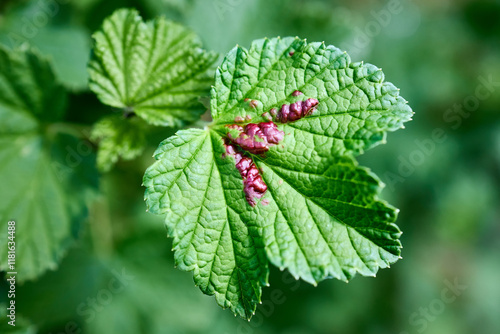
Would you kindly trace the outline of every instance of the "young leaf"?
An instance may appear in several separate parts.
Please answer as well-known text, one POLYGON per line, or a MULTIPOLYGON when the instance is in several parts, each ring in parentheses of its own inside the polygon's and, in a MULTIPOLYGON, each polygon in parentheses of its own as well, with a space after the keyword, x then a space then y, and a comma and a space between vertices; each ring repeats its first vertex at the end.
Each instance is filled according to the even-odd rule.
POLYGON ((351 62, 349 56, 335 47, 294 38, 256 40, 248 50, 238 46, 229 53, 216 73, 216 83, 212 90, 211 109, 214 122, 205 130, 185 130, 164 141, 154 155, 158 161, 147 170, 144 179, 146 204, 151 212, 165 215, 169 234, 174 238, 175 259, 181 270, 194 270, 194 279, 204 293, 216 295, 217 303, 250 320, 261 295, 261 286, 267 284, 268 261, 302 279, 313 284, 332 277, 347 281, 357 273, 369 276, 397 261, 400 256, 400 231, 395 224, 397 210, 377 198, 383 184, 368 169, 358 166, 353 156, 385 141, 386 132, 396 130, 411 118, 412 112, 393 84, 385 82, 383 72, 373 65, 351 62))
POLYGON ((106 172, 110 170, 120 157, 126 160, 132 160, 141 154, 146 146, 145 129, 144 121, 136 117, 129 120, 120 115, 112 115, 102 119, 94 125, 91 136, 91 140, 99 141, 99 148, 97 158, 97 165, 101 171, 106 172))
POLYGON ((213 65, 217 58, 216 54, 202 50, 200 41, 194 33, 180 25, 160 18, 146 24, 135 10, 121 9, 105 20, 101 31, 94 34, 95 44, 93 57, 89 65, 90 87, 98 96, 103 103, 135 113, 150 124, 166 126, 179 126, 197 120, 206 109, 197 101, 199 96, 207 94, 213 81, 213 65))
POLYGON ((78 234, 79 227, 86 215, 86 203, 96 186, 97 173, 93 167, 95 162, 92 151, 75 137, 57 132, 53 123, 61 119, 64 113, 66 95, 64 89, 57 83, 49 63, 31 51, 8 51, 0 46, 0 124, 0 158, 2 162, 0 169, 0 183, 2 187, 0 194, 0 230, 5 232, 0 234, 0 271, 16 271, 18 280, 34 279, 48 269, 54 269, 67 248, 78 234), (16 241, 16 260, 14 268, 9 267, 7 261, 8 242, 16 241), (10 220, 16 221, 16 230, 15 237, 7 233, 7 225, 10 220))

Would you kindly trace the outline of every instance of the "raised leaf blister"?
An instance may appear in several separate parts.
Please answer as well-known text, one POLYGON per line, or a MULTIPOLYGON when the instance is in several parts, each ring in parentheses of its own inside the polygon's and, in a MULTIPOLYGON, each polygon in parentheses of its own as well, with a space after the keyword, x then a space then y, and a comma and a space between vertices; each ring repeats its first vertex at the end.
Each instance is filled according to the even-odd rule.
POLYGON ((331 277, 347 281, 357 273, 373 277, 380 268, 386 268, 400 258, 400 229, 394 224, 398 210, 377 198, 383 185, 368 169, 358 166, 353 156, 385 141, 386 133, 401 128, 413 113, 394 85, 385 82, 382 71, 371 64, 351 63, 349 56, 335 47, 294 38, 274 38, 254 41, 250 49, 236 47, 227 55, 216 74, 211 96, 211 111, 214 121, 204 130, 181 131, 161 144, 155 157, 158 161, 147 169, 144 179, 146 204, 151 212, 165 214, 169 234, 174 237, 175 258, 181 269, 193 270, 195 281, 205 293, 216 295, 217 303, 250 320, 261 297, 261 287, 267 284, 268 262, 289 271, 293 276, 314 284, 331 277))

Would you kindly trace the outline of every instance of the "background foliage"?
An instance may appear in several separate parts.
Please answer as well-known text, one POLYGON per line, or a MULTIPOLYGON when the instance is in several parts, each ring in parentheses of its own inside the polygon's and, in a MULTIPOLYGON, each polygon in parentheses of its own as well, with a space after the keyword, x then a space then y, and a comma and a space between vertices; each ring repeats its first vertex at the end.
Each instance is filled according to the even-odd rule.
MULTIPOLYGON (((91 35, 116 8, 127 6, 137 8, 146 20, 162 15, 184 24, 200 35, 206 49, 224 54, 236 44, 248 46, 252 40, 266 36, 299 36, 312 41, 321 40, 347 50, 355 61, 363 60, 383 67, 387 80, 396 83, 416 113, 406 130, 389 135, 388 144, 373 149, 360 158, 361 164, 372 168, 387 185, 382 196, 401 210, 397 223, 403 231, 403 259, 390 269, 381 271, 376 279, 358 278, 347 284, 334 280, 324 282, 315 288, 273 268, 269 288, 263 290, 263 301, 251 323, 233 317, 230 312, 221 310, 210 297, 203 296, 192 284, 191 274, 174 270, 171 243, 166 237, 162 218, 146 213, 141 185, 143 172, 153 161, 152 154, 158 143, 177 129, 148 128, 148 146, 139 159, 131 162, 119 162, 111 172, 100 176, 99 192, 89 208, 90 212, 77 242, 63 258, 58 268, 18 287, 17 310, 22 319, 15 333, 107 333, 402 333, 498 333, 500 329, 500 263, 498 259, 500 248, 500 150, 499 87, 492 84, 489 98, 475 98, 478 89, 487 92, 484 82, 500 80, 500 3, 494 0, 428 1, 391 1, 215 0, 120 1, 116 0, 30 1, 3 1, 0 5, 0 43, 10 49, 26 42, 51 61, 57 77, 70 92, 63 122, 75 124, 84 141, 89 136, 91 125, 106 115, 114 114, 112 108, 102 105, 87 88, 86 64, 90 58, 91 35), (442 290, 456 280, 467 287, 452 303, 440 303, 442 290), (452 112, 455 105, 465 104, 470 111, 452 112), (422 308, 430 308, 428 316, 421 315, 422 308)), ((0 303, 5 302, 7 283, 1 282, 0 303)), ((3 197, 11 190, 1 187, 3 197)), ((7 330, 2 320, 0 331, 7 330)))

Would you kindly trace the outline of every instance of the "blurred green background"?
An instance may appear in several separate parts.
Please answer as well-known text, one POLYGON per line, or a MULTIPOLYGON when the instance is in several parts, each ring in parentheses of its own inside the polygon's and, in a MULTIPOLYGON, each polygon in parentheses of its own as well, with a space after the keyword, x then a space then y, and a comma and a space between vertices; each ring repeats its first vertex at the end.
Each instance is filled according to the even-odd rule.
MULTIPOLYGON (((353 1, 287 0, 56 0, 12 1, 0 0, 0 43, 12 48, 27 42, 52 59, 57 76, 71 92, 66 120, 85 129, 113 110, 99 103, 87 87, 86 65, 92 45, 91 34, 118 7, 136 7, 146 20, 162 15, 186 25, 200 35, 206 48, 224 54, 237 44, 247 47, 256 38, 295 35, 313 41, 322 41, 347 50, 355 61, 363 60, 383 68, 387 79, 397 85, 416 113, 405 130, 388 135, 388 143, 369 151, 358 160, 373 169, 386 184, 382 197, 401 210, 397 223, 403 231, 403 259, 390 268, 380 271, 376 279, 357 277, 348 284, 334 280, 325 281, 315 288, 273 268, 270 275, 271 287, 263 289, 263 303, 250 323, 217 306, 213 297, 204 296, 194 285, 191 274, 174 269, 171 242, 166 236, 162 218, 146 213, 141 182, 156 145, 176 130, 161 128, 149 134, 150 146, 141 158, 131 162, 120 162, 112 171, 100 176, 100 191, 76 245, 68 252, 57 270, 48 272, 36 280, 19 285, 16 297, 18 322, 15 333, 124 333, 276 333, 291 334, 364 333, 433 334, 500 333, 500 1, 490 0, 353 1), (45 21, 40 20, 40 12, 55 4, 58 10, 45 21)), ((0 286, 0 303, 6 303, 7 285, 4 280, 0 286)), ((0 332, 12 332, 3 315, 0 332)))

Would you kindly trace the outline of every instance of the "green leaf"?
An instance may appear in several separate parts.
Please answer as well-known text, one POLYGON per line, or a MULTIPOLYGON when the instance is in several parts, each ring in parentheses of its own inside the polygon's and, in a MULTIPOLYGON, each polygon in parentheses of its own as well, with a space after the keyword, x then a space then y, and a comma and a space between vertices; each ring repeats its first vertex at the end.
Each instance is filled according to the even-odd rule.
POLYGON ((55 80, 50 64, 32 51, 8 51, 0 47, 0 124, 0 156, 2 163, 0 170, 0 183, 2 187, 0 194, 0 230, 5 232, 0 234, 0 270, 8 271, 17 271, 19 281, 36 278, 48 269, 54 269, 67 248, 78 235, 79 227, 86 215, 86 203, 96 186, 97 173, 93 167, 95 161, 90 147, 80 140, 71 135, 61 133, 53 122, 60 120, 64 113, 66 93, 55 80), (7 267, 7 223, 11 220, 16 221, 16 259, 15 270, 7 267))
POLYGON ((99 142, 99 148, 97 158, 97 165, 101 171, 106 172, 110 170, 120 157, 126 160, 131 160, 142 154, 147 144, 145 136, 146 126, 143 120, 136 117, 129 120, 120 115, 112 115, 104 118, 95 124, 92 131, 91 139, 99 142))
MULTIPOLYGON (((411 118, 412 111, 395 86, 384 81, 383 71, 372 65, 351 62, 348 55, 334 47, 293 38, 255 40, 249 51, 239 46, 229 53, 216 73, 216 84, 212 90, 211 109, 214 122, 205 130, 185 130, 164 141, 155 153, 156 162, 146 172, 144 179, 146 204, 151 212, 165 215, 169 234, 174 238, 175 260, 181 269, 194 271, 194 279, 204 293, 216 295, 217 303, 250 320, 260 299, 262 286, 267 284, 268 261, 282 269, 288 269, 291 274, 315 285, 322 280, 334 277, 348 282, 356 273, 374 277, 378 269, 387 267, 400 258, 400 231, 395 224, 397 210, 378 198, 382 183, 368 169, 358 166, 353 156, 385 141, 386 132, 396 130, 411 118), (268 121, 272 109, 316 98, 318 105, 297 120, 286 122, 278 115, 273 118, 284 138, 263 154, 255 154, 244 141, 231 141, 240 131, 226 127, 238 122, 241 127, 268 121), (255 207, 245 196, 241 173, 234 165, 238 161, 228 148, 230 144, 253 161, 268 189, 255 207)), ((257 143, 264 141, 257 136, 249 139, 257 143)))
POLYGON ((260 285, 267 282, 267 261, 258 235, 247 227, 239 213, 242 208, 233 203, 239 196, 228 196, 226 189, 231 186, 237 193, 241 191, 241 179, 233 178, 233 185, 225 184, 222 175, 228 173, 233 174, 234 166, 226 165, 224 169, 216 163, 214 157, 214 149, 221 149, 220 138, 212 137, 208 131, 198 129, 182 130, 161 144, 154 157, 160 161, 147 170, 144 183, 147 187, 146 197, 150 212, 167 214, 166 222, 169 233, 174 239, 176 264, 183 270, 193 270, 196 284, 207 294, 214 294, 219 305, 230 308, 242 316, 250 317, 250 313, 260 299, 261 293, 260 285))
POLYGON ((76 22, 82 20, 65 20, 67 13, 60 15, 61 9, 60 4, 54 2, 26 1, 18 1, 7 7, 0 21, 0 42, 14 49, 26 43, 40 51, 44 55, 51 58, 55 74, 62 84, 69 89, 81 91, 88 88, 88 76, 85 65, 89 62, 91 39, 85 26, 76 22))
POLYGON ((104 104, 135 113, 150 124, 166 126, 178 126, 197 120, 205 110, 198 100, 199 95, 207 95, 213 80, 213 65, 217 58, 216 54, 202 50, 200 41, 194 33, 180 25, 161 18, 145 24, 136 10, 120 9, 104 21, 102 30, 94 34, 95 43, 93 60, 89 63, 90 86, 104 104))

